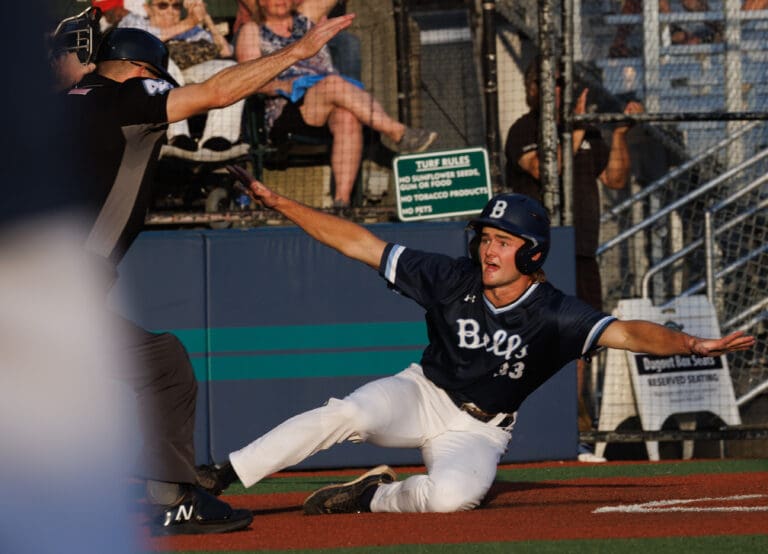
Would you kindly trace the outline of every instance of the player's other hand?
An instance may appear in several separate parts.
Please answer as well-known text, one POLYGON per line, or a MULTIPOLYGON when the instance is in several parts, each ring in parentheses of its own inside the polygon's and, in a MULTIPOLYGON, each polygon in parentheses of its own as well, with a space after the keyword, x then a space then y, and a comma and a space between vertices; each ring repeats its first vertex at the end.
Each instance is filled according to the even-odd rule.
POLYGON ((690 348, 691 353, 701 356, 719 356, 731 352, 746 350, 752 348, 755 344, 755 337, 747 335, 742 331, 737 331, 719 339, 704 339, 696 337, 691 337, 690 348))
POLYGON ((232 164, 225 167, 236 180, 235 185, 240 191, 244 192, 250 196, 255 200, 261 202, 265 207, 273 208, 280 197, 273 191, 267 187, 244 168, 232 164))
POLYGON ((301 59, 305 59, 314 55, 330 40, 340 32, 350 26, 356 14, 347 14, 342 16, 329 19, 324 17, 315 25, 298 41, 294 43, 295 53, 301 59))
POLYGON ((255 198, 261 202, 265 207, 274 208, 279 200, 279 195, 254 178, 250 184, 250 189, 255 198))

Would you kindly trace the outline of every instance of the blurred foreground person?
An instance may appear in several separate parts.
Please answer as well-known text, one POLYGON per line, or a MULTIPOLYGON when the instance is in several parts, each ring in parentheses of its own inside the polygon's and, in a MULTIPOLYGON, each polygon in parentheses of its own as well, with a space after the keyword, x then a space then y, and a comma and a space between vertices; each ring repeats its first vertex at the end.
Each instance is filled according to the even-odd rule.
POLYGON ((4 6, 4 15, 25 25, 13 25, 0 36, 0 43, 7 52, 16 51, 8 70, 23 76, 24 94, 14 87, 3 87, 4 102, 15 107, 6 113, 0 147, 6 162, 0 166, 0 184, 5 201, 0 204, 0 389, 4 392, 0 408, 0 486, 5 498, 0 504, 0 552, 22 554, 126 554, 139 552, 129 509, 128 479, 132 445, 137 439, 129 394, 104 369, 125 366, 116 346, 118 338, 103 307, 103 284, 100 271, 82 249, 86 226, 80 211, 88 194, 84 181, 70 178, 61 149, 42 144, 40 128, 52 139, 66 134, 51 99, 52 80, 44 41, 29 38, 45 37, 46 25, 37 2, 14 2, 4 6))

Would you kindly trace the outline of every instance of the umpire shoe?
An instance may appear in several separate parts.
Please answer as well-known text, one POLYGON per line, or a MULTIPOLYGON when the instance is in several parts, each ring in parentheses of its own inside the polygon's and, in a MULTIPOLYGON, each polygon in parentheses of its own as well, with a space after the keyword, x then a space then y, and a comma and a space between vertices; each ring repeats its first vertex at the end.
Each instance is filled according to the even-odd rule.
POLYGON ((228 504, 207 493, 198 487, 190 485, 179 502, 171 506, 161 506, 161 513, 157 515, 152 528, 153 533, 159 535, 206 534, 231 532, 246 528, 252 523, 253 515, 249 510, 239 509, 234 509, 228 504))
POLYGON ((330 485, 317 490, 306 499, 303 505, 304 514, 315 515, 337 513, 353 513, 370 512, 370 504, 377 487, 381 484, 390 483, 396 479, 396 473, 389 467, 385 465, 380 465, 348 483, 330 485))
POLYGON ((196 466, 197 485, 213 496, 218 496, 232 484, 240 480, 230 463, 227 462, 219 466, 215 464, 196 466))

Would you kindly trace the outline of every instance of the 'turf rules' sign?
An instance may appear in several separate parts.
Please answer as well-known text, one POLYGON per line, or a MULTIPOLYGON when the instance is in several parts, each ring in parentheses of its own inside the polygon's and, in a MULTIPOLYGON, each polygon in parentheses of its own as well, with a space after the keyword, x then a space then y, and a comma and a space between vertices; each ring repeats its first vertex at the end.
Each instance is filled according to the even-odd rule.
POLYGON ((394 160, 394 172, 397 195, 398 218, 402 221, 411 221, 434 218, 457 216, 479 213, 492 195, 487 152, 482 148, 467 149, 401 156, 394 160))

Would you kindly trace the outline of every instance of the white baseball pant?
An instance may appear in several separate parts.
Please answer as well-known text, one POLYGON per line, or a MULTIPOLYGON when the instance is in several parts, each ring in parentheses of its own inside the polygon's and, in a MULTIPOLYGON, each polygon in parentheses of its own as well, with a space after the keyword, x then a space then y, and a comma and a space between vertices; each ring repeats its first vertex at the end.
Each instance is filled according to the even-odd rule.
POLYGON ((475 419, 458 408, 445 392, 423 376, 421 366, 414 364, 400 373, 365 384, 342 400, 331 398, 325 406, 292 417, 242 449, 230 454, 230 461, 244 485, 249 487, 268 475, 298 463, 315 453, 347 440, 370 443, 385 447, 420 448, 428 473, 378 487, 371 504, 372 512, 449 512, 473 509, 482 501, 496 476, 497 465, 511 438, 511 428, 504 429, 475 419))

